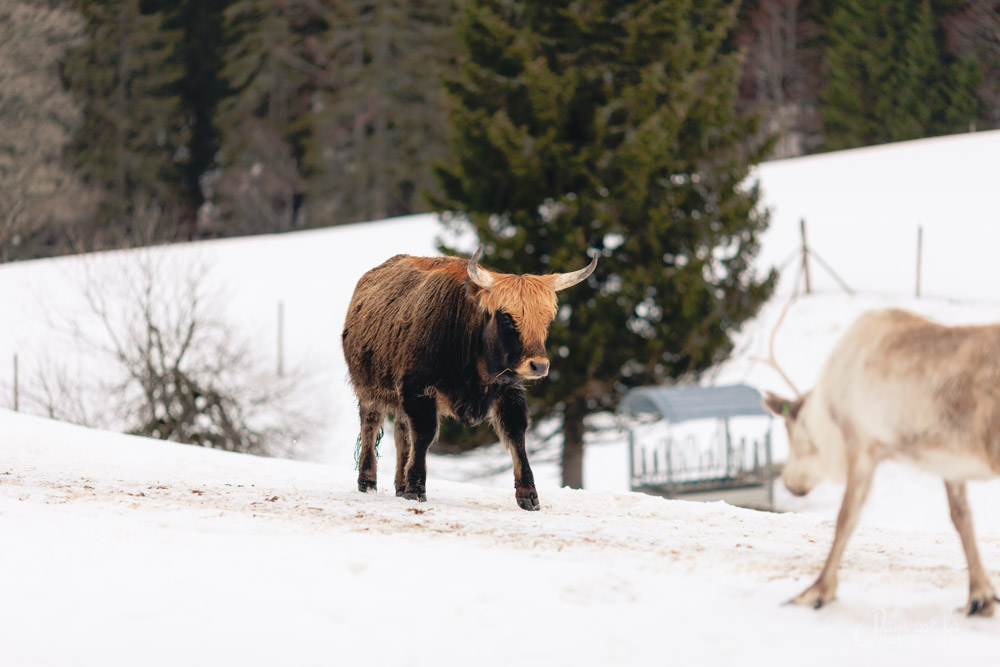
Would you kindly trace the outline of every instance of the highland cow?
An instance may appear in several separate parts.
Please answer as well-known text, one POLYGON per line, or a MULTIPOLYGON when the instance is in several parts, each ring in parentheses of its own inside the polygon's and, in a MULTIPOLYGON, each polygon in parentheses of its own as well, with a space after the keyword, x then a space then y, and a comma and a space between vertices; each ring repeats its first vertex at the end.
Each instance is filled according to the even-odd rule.
POLYGON ((596 268, 597 255, 586 268, 568 274, 516 275, 487 271, 477 264, 483 250, 481 246, 469 261, 451 257, 432 258, 397 255, 361 276, 351 300, 341 339, 350 377, 359 402, 361 429, 358 487, 361 492, 377 489, 376 437, 389 410, 394 414, 396 455, 395 494, 411 500, 426 501, 426 452, 438 436, 439 415, 447 415, 468 426, 488 420, 512 456, 516 502, 524 510, 539 510, 539 503, 525 447, 529 418, 523 381, 546 377, 550 368, 544 346, 549 326, 557 312, 556 292, 584 281, 596 268))

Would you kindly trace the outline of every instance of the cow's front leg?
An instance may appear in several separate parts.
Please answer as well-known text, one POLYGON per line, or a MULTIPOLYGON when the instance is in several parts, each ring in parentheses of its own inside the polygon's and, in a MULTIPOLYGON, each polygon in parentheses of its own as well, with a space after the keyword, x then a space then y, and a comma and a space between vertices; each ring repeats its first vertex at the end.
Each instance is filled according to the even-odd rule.
POLYGON ((838 585, 838 571, 843 554, 849 539, 856 526, 869 491, 876 463, 865 457, 856 454, 849 463, 846 489, 838 516, 833 544, 820 575, 815 583, 791 601, 795 604, 809 606, 818 609, 835 599, 838 585))
POLYGON ((527 406, 523 389, 511 386, 503 391, 495 404, 491 413, 492 423, 497 434, 512 456, 514 476, 515 497, 519 508, 530 511, 538 511, 540 507, 531 469, 527 458, 526 447, 526 433, 529 423, 527 406))
POLYGON ((969 615, 978 614, 988 616, 993 615, 998 598, 979 557, 970 510, 968 504, 965 482, 945 482, 951 517, 954 525, 959 534, 966 556, 970 579, 970 590, 969 601, 963 612, 969 615))
POLYGON ((405 473, 405 487, 401 496, 410 500, 426 501, 426 455, 427 451, 436 438, 438 431, 438 418, 435 400, 424 392, 404 394, 402 408, 410 428, 410 437, 411 443, 409 459, 405 473))

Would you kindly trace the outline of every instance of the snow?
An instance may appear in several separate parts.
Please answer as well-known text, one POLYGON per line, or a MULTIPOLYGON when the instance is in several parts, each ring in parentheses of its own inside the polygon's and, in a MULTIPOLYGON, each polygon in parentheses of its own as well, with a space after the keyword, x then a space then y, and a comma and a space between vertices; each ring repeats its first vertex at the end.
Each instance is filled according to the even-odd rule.
MULTIPOLYGON (((350 468, 244 456, 90 430, 3 411, 0 415, 5 450, 0 471, 0 587, 0 654, 9 665, 346 664, 361 661, 413 665, 610 664, 691 659, 765 665, 788 656, 807 656, 810 663, 834 666, 854 656, 929 664, 984 655, 995 646, 995 621, 963 618, 953 611, 964 600, 967 584, 957 536, 940 526, 918 529, 863 526, 845 557, 840 602, 819 613, 781 605, 814 577, 831 538, 831 523, 813 514, 768 514, 724 505, 671 501, 634 494, 550 489, 541 494, 542 512, 528 513, 516 508, 511 492, 429 479, 427 504, 413 504, 385 492, 358 494, 350 468)), ((980 536, 985 562, 1000 563, 1000 538, 980 536)))
MULTIPOLYGON (((276 363, 276 308, 284 304, 286 366, 307 372, 307 399, 321 426, 310 438, 311 462, 264 459, 135 438, 0 410, 0 664, 9 665, 338 664, 368 661, 422 665, 593 664, 700 659, 762 666, 804 659, 822 666, 846 661, 934 664, 995 652, 998 621, 956 614, 968 595, 965 561, 938 479, 903 466, 883 465, 876 477, 868 507, 844 558, 838 602, 818 612, 780 605, 812 582, 828 551, 842 488, 827 483, 802 499, 775 488, 780 513, 760 513, 719 504, 671 501, 629 493, 623 433, 613 416, 597 416, 586 454, 585 491, 560 489, 552 425, 543 424, 529 442, 543 510, 523 513, 514 502, 508 456, 498 446, 462 460, 437 456, 429 462, 428 503, 415 504, 393 497, 391 437, 384 442, 378 494, 358 494, 352 465, 357 419, 337 339, 352 287, 361 273, 395 253, 433 254, 441 227, 432 215, 376 223, 139 251, 187 276, 207 267, 203 285, 264 367, 276 363)), ((778 359, 801 389, 810 386, 839 333, 864 309, 906 307, 948 323, 1000 321, 1000 305, 990 275, 1000 238, 996 200, 1000 176, 1000 132, 988 132, 767 163, 756 170, 773 217, 757 266, 762 271, 788 260, 799 245, 799 218, 806 217, 810 245, 859 295, 846 296, 818 264, 811 264, 815 295, 797 299, 777 335, 778 359), (914 298, 916 224, 924 225, 924 299, 914 298)), ((133 261, 135 252, 0 265, 0 385, 8 384, 7 359, 18 353, 23 381, 63 363, 85 384, 105 372, 100 358, 85 358, 65 333, 67 322, 88 316, 80 295, 82 275, 133 261)), ((746 382, 760 389, 789 392, 774 370, 749 358, 765 354, 772 329, 796 282, 796 268, 786 269, 776 298, 735 336, 735 355, 705 378, 706 383, 746 382)), ((1000 582, 1000 482, 969 484, 981 556, 996 585, 1000 582)))

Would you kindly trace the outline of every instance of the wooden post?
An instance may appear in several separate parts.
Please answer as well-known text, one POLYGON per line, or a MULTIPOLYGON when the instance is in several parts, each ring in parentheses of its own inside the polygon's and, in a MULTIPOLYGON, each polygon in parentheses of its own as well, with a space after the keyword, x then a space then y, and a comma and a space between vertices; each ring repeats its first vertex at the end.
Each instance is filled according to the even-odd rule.
POLYGON ((805 290, 806 294, 811 294, 811 283, 808 260, 809 251, 807 243, 805 221, 803 217, 800 221, 800 225, 802 242, 802 262, 805 284, 805 290))
POLYGON ((672 440, 668 437, 666 441, 665 457, 665 461, 667 485, 668 491, 672 498, 675 494, 675 486, 673 469, 672 446, 672 440))
POLYGON ((13 357, 13 407, 14 411, 19 411, 19 372, 18 355, 15 353, 13 357))
POLYGON ((634 430, 629 426, 628 435, 629 461, 629 478, 630 492, 635 490, 636 469, 635 460, 635 445, 634 430))
MULTIPOLYGON (((774 482, 773 469, 771 427, 770 424, 768 430, 765 436, 765 462, 766 470, 765 475, 768 497, 768 509, 773 509, 774 505, 774 482)), ((773 418, 770 423, 773 425, 773 418)))
POLYGON ((918 226, 917 247, 916 281, 916 297, 921 298, 921 284, 922 262, 922 226, 918 226))
POLYGON ((732 451, 733 453, 731 436, 728 418, 724 420, 726 453, 726 476, 728 477, 732 475, 732 451))
POLYGON ((278 377, 283 377, 284 373, 283 345, 284 341, 284 306, 283 301, 279 301, 278 306, 278 320, 277 343, 277 373, 278 377))

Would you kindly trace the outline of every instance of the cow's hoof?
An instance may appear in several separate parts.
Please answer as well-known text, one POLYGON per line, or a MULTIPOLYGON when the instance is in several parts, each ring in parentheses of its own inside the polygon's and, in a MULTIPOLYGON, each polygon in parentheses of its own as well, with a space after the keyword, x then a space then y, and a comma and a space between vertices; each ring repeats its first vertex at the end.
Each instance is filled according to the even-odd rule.
POLYGON ((427 498, 425 493, 420 491, 406 491, 402 493, 402 497, 408 500, 412 500, 420 502, 426 502, 427 498))
POLYGON ((531 511, 538 511, 540 508, 536 490, 525 490, 516 492, 516 500, 519 507, 524 510, 531 511))
POLYGON ((977 615, 990 617, 994 614, 996 607, 995 602, 1000 602, 1000 598, 998 598, 994 595, 987 595, 989 596, 979 597, 974 599, 970 599, 968 604, 963 611, 968 616, 977 615))
POLYGON ((358 482, 358 487, 359 491, 364 493, 370 491, 375 491, 377 488, 377 484, 375 480, 359 479, 358 482))

